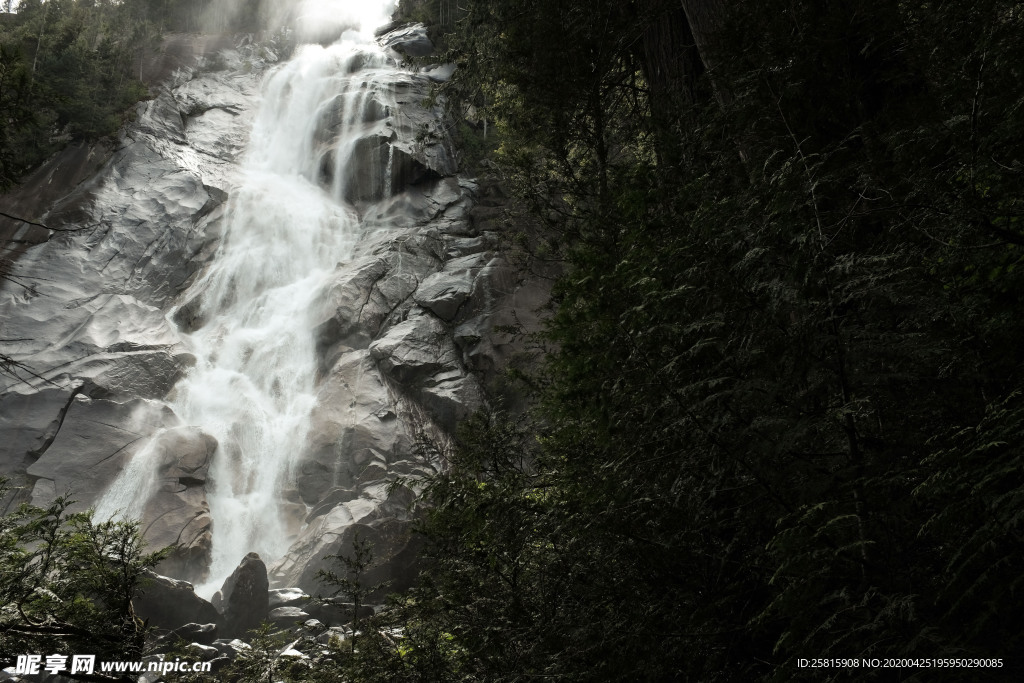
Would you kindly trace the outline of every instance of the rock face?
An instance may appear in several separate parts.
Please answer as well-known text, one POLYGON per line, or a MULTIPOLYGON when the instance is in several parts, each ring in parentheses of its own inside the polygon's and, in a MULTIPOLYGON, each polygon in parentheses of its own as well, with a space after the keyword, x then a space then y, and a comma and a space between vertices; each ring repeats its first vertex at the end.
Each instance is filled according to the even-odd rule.
POLYGON ((56 497, 69 492, 78 500, 93 500, 101 494, 140 445, 160 429, 177 423, 177 417, 162 403, 141 399, 133 399, 122 403, 76 396, 67 409, 57 434, 45 452, 27 468, 26 473, 35 480, 30 501, 37 506, 48 506, 56 497))
MULTIPOLYGON (((0 378, 0 473, 25 486, 20 497, 42 505, 71 488, 80 510, 93 505, 144 448, 153 481, 139 511, 149 544, 179 546, 160 571, 198 581, 204 578, 217 523, 210 514, 211 467, 228 449, 170 409, 176 385, 195 363, 190 334, 209 325, 194 284, 217 254, 238 160, 252 124, 260 74, 273 50, 238 44, 220 53, 221 71, 179 70, 145 103, 91 176, 82 171, 80 162, 66 175, 75 181, 29 217, 55 230, 15 225, 16 235, 40 241, 20 254, 9 281, 0 283, 1 352, 22 365, 0 378)), ((445 443, 460 420, 501 392, 500 371, 522 348, 495 328, 517 324, 536 330, 547 287, 520 274, 503 256, 498 184, 460 174, 441 105, 424 106, 433 83, 452 75, 444 65, 423 72, 403 71, 389 87, 372 90, 362 135, 353 148, 342 198, 359 213, 363 233, 354 253, 321 283, 307 317, 318 369, 306 440, 295 444, 295 464, 280 493, 292 547, 282 558, 268 558, 270 586, 294 586, 314 595, 321 589, 315 577, 328 555, 348 552, 356 533, 372 543, 374 559, 366 580, 399 588, 413 580, 417 546, 410 533, 414 496, 407 487, 388 488, 398 477, 417 479, 441 467, 416 446, 420 438, 445 443)), ((250 553, 221 590, 226 638, 241 634, 267 617, 268 567, 250 553)), ((326 190, 336 186, 337 129, 343 109, 341 101, 318 114, 318 176, 308 179, 326 190)), ((403 26, 381 35, 381 45, 408 55, 430 54, 423 27, 403 26)), ((206 613, 160 618, 170 626, 213 621, 206 613)))

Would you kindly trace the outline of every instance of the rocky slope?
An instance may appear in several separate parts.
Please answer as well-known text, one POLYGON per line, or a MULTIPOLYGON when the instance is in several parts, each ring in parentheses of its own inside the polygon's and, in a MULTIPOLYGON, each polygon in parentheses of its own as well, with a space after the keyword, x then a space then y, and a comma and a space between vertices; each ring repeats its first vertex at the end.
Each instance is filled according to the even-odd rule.
MULTIPOLYGON (((142 452, 157 484, 147 501, 126 501, 125 509, 139 509, 147 539, 154 545, 180 545, 160 571, 189 581, 205 578, 214 524, 207 499, 211 462, 225 454, 215 438, 182 420, 170 405, 176 383, 191 370, 190 334, 208 324, 195 283, 216 255, 238 159, 244 150, 258 101, 261 74, 278 60, 274 45, 241 40, 214 60, 225 68, 179 68, 125 129, 95 174, 67 173, 77 185, 55 193, 30 218, 49 227, 15 225, 15 238, 38 243, 21 252, 0 290, 0 352, 20 364, 0 377, 0 473, 23 485, 19 497, 42 506, 70 489, 80 509, 95 505, 118 474, 142 452)), ((364 238, 317 293, 311 330, 319 371, 308 439, 300 445, 293 478, 281 489, 291 549, 269 567, 271 585, 318 590, 315 576, 325 556, 346 549, 357 531, 374 544, 375 579, 408 580, 415 549, 409 534, 413 491, 388 485, 400 477, 414 479, 444 464, 429 461, 415 445, 421 437, 443 442, 460 419, 486 403, 487 386, 517 347, 494 328, 516 322, 536 325, 535 311, 546 296, 543 284, 523 278, 502 256, 494 213, 504 200, 494 186, 459 173, 440 106, 424 107, 432 81, 449 74, 444 69, 410 74, 378 101, 380 115, 358 143, 345 198, 361 213, 364 238), (384 193, 387 201, 367 201, 384 193)), ((419 27, 402 27, 380 39, 391 49, 423 53, 425 36, 419 27)), ((332 163, 325 155, 320 184, 331 186, 332 163)), ((331 121, 322 127, 330 151, 331 121)))

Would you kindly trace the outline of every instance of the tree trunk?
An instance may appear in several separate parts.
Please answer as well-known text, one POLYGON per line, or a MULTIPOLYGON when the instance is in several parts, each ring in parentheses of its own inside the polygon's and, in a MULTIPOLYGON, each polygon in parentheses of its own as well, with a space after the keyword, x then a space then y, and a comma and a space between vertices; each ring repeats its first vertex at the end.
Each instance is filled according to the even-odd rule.
POLYGON ((687 103, 692 103, 695 97, 694 86, 696 80, 704 70, 694 37, 682 8, 673 2, 656 2, 648 11, 650 16, 642 17, 645 23, 642 36, 640 58, 645 78, 650 89, 651 107, 655 118, 664 121, 671 120, 679 102, 674 101, 681 97, 687 103))
POLYGON ((718 65, 717 52, 721 48, 716 43, 724 22, 725 6, 723 0, 681 0, 681 4, 694 39, 701 61, 709 74, 714 93, 723 107, 733 101, 728 87, 722 83, 721 75, 714 72, 718 65))
POLYGON ((716 34, 721 30, 724 13, 724 6, 721 0, 681 0, 681 4, 704 65, 709 71, 715 67, 714 51, 713 46, 716 34))

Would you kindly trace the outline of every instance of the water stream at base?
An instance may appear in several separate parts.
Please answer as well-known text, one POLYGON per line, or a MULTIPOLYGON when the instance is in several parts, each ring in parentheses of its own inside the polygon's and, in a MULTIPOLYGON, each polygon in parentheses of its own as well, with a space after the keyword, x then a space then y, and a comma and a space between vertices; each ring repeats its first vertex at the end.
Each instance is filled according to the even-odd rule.
MULTIPOLYGON (((196 425, 219 440, 207 491, 213 525, 212 561, 207 581, 196 592, 209 598, 246 553, 256 551, 268 564, 284 555, 295 532, 284 522, 282 492, 293 478, 294 463, 305 442, 315 398, 316 358, 308 311, 317 292, 339 263, 349 259, 362 231, 357 215, 344 201, 356 142, 380 128, 381 108, 370 94, 395 82, 399 67, 373 41, 370 31, 347 31, 340 41, 328 47, 309 45, 300 47, 293 58, 266 77, 262 99, 237 184, 228 201, 222 241, 212 265, 189 293, 201 295, 201 316, 209 322, 188 338, 197 366, 177 385, 171 405, 186 425, 196 425), (325 177, 331 178, 329 191, 317 185, 325 177)), ((128 513, 138 516, 156 485, 150 448, 143 446, 97 505, 97 518, 128 513)), ((379 178, 377 194, 390 193, 390 178, 379 178)), ((382 10, 393 3, 379 0, 376 27, 382 10)), ((339 0, 359 6, 365 12, 364 0, 339 0)), ((382 176, 384 168, 368 170, 382 176)))

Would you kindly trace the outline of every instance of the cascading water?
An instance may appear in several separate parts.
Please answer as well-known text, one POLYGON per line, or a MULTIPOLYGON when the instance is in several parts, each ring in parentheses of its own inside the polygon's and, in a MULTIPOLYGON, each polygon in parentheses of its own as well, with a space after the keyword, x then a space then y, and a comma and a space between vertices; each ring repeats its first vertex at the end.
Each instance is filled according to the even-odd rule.
MULTIPOLYGON (((283 512, 282 490, 289 488, 294 460, 304 446, 314 399, 317 365, 308 311, 316 293, 338 263, 350 259, 361 232, 358 214, 344 199, 357 196, 368 202, 390 193, 392 162, 389 151, 386 169, 361 169, 356 174, 351 167, 360 139, 386 140, 380 104, 371 96, 375 90, 389 87, 400 73, 397 64, 378 47, 366 29, 378 25, 393 2, 378 2, 374 12, 367 12, 365 0, 348 0, 362 14, 363 31, 348 31, 333 46, 301 46, 292 59, 266 77, 262 100, 236 187, 228 200, 223 236, 215 261, 188 294, 200 297, 201 317, 209 322, 189 338, 197 366, 175 388, 170 404, 182 420, 216 437, 219 446, 210 468, 211 487, 207 493, 213 525, 212 558, 208 581, 196 591, 210 596, 246 553, 256 551, 269 562, 283 556, 295 534, 283 512)), ((108 517, 119 511, 136 513, 154 487, 153 466, 139 461, 151 450, 143 447, 97 506, 97 516, 108 517)), ((323 9, 324 3, 306 2, 310 7, 323 9)))

